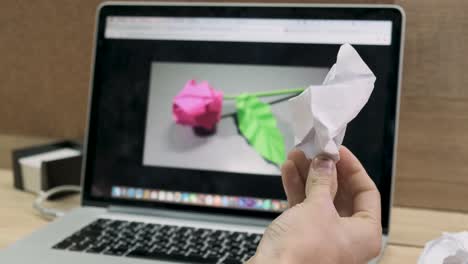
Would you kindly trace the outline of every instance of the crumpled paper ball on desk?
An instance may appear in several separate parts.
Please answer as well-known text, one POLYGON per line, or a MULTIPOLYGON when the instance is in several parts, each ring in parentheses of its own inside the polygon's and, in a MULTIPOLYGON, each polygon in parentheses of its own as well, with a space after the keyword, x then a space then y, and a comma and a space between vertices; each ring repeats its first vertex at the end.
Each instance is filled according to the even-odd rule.
POLYGON ((418 264, 468 264, 468 232, 464 232, 456 233, 444 233, 441 237, 426 243, 425 247, 418 261, 418 264))

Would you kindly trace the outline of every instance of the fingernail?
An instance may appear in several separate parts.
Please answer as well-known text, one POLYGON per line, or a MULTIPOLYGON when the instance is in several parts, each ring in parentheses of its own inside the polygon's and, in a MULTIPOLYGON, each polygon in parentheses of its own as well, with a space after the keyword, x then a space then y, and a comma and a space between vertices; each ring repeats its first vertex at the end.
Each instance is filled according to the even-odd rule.
POLYGON ((335 165, 334 161, 330 159, 327 157, 320 156, 315 158, 314 159, 312 163, 313 169, 317 171, 321 171, 323 173, 332 175, 335 165))

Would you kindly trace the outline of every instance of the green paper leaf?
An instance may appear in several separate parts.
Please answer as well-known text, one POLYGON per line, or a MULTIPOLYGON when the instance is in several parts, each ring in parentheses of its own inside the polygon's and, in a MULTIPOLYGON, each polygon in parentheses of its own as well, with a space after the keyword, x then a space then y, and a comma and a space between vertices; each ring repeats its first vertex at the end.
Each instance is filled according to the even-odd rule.
POLYGON ((246 94, 242 94, 236 97, 237 118, 239 130, 242 134, 252 146, 262 157, 271 162, 280 165, 285 161, 285 145, 283 136, 277 126, 276 120, 272 113, 269 105, 260 101, 257 97, 246 94))

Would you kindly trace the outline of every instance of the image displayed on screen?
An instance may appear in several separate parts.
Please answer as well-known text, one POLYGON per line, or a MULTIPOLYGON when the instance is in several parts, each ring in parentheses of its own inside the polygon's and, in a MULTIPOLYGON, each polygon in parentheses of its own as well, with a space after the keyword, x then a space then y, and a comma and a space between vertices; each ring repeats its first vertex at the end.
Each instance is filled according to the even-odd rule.
POLYGON ((298 90, 314 84, 321 84, 330 69, 322 67, 272 66, 259 65, 194 63, 154 61, 151 65, 149 94, 143 157, 143 166, 154 166, 229 172, 248 174, 280 175, 279 165, 284 159, 287 151, 294 147, 294 139, 292 128, 288 121, 291 118, 287 100, 298 94, 298 90), (250 96, 238 97, 243 94, 256 95, 254 99, 250 96))

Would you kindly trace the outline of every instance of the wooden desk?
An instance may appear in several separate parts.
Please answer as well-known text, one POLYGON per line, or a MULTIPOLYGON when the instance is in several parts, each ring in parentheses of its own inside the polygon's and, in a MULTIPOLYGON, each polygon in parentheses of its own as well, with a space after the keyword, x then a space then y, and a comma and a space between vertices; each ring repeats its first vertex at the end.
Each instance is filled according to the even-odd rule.
MULTIPOLYGON (((381 262, 382 264, 397 263, 416 263, 422 248, 427 241, 439 236, 444 231, 450 231, 455 232, 468 229, 468 214, 449 212, 445 212, 407 208, 400 208, 396 207, 393 211, 391 226, 390 244, 387 248, 381 262)), ((32 203, 35 195, 14 190, 12 187, 12 176, 10 171, 0 169, 0 248, 3 248, 20 238, 47 224, 47 222, 38 216, 32 208, 32 203)), ((78 205, 78 195, 66 200, 55 203, 54 206, 69 207, 78 205)))

